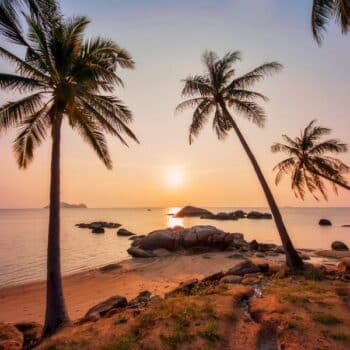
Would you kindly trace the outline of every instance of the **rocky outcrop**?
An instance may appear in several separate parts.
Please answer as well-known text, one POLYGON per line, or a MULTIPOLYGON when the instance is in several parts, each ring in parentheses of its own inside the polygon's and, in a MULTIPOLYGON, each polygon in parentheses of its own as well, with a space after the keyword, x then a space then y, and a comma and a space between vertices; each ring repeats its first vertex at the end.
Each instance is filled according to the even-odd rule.
POLYGON ((97 234, 101 234, 105 233, 105 229, 102 227, 97 227, 92 229, 92 233, 97 234))
POLYGON ((136 257, 148 257, 159 256, 156 252, 162 249, 162 253, 172 252, 182 250, 187 250, 203 248, 202 251, 213 250, 224 250, 232 245, 241 243, 243 239, 243 235, 238 233, 228 233, 220 230, 212 226, 202 226, 200 225, 185 229, 180 227, 154 231, 150 233, 144 238, 134 241, 131 248, 128 251, 129 254, 136 257))
POLYGON ((3 323, 0 322, 0 349, 3 350, 21 350, 23 347, 24 339, 23 335, 15 326, 15 325, 3 323))
POLYGON ((199 217, 212 214, 211 212, 205 209, 192 206, 186 206, 183 208, 177 213, 173 216, 180 218, 187 217, 199 217))
POLYGON ((248 218, 246 219, 272 219, 272 215, 269 213, 261 213, 256 211, 252 211, 248 213, 246 217, 248 218))
POLYGON ((348 246, 344 243, 340 241, 334 241, 331 245, 332 250, 339 251, 349 251, 349 250, 348 246))
POLYGON ((223 212, 218 212, 220 213, 214 214, 212 213, 203 215, 199 218, 203 219, 218 220, 238 220, 238 217, 233 212, 229 213, 223 212))
POLYGON ((95 221, 97 222, 86 223, 82 223, 76 224, 77 227, 82 228, 94 229, 99 228, 104 228, 109 229, 118 228, 122 225, 118 223, 117 223, 102 221, 95 221))
MULTIPOLYGON (((85 209, 87 208, 86 204, 81 203, 79 204, 72 204, 64 202, 60 202, 60 208, 77 209, 85 209)), ((44 207, 44 209, 48 209, 49 207, 49 205, 48 205, 44 207)))
POLYGON ((131 236, 135 236, 135 234, 128 230, 124 228, 122 228, 118 230, 117 233, 118 236, 124 236, 128 237, 131 236))
POLYGON ((89 319, 99 317, 103 317, 107 315, 111 310, 118 309, 126 307, 128 303, 126 298, 121 296, 116 296, 110 297, 110 298, 94 306, 88 310, 84 317, 85 319, 89 319))
POLYGON ((332 224, 333 223, 329 220, 327 219, 320 219, 319 221, 319 225, 322 226, 331 226, 332 224))

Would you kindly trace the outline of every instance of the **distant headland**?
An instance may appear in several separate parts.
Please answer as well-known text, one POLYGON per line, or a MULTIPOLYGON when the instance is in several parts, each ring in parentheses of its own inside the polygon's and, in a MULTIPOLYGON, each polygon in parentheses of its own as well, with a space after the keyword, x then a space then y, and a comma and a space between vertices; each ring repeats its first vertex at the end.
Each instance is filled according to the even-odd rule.
MULTIPOLYGON (((60 208, 72 208, 76 209, 81 208, 87 208, 87 205, 82 203, 78 204, 71 204, 64 202, 60 202, 60 208)), ((49 207, 49 205, 48 205, 44 207, 44 209, 48 209, 49 207)))

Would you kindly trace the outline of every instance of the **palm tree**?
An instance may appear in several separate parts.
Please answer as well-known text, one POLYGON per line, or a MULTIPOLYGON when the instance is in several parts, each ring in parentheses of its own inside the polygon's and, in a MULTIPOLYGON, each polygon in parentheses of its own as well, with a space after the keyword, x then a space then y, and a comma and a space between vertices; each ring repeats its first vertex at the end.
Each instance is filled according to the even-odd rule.
POLYGON ((239 77, 235 77, 235 70, 232 65, 241 58, 240 52, 227 53, 221 59, 212 51, 203 54, 203 61, 205 68, 205 74, 191 76, 185 79, 182 94, 183 98, 189 98, 177 106, 177 112, 182 111, 187 108, 195 108, 189 131, 189 142, 192 143, 193 137, 198 135, 211 114, 213 118, 213 127, 219 139, 224 139, 232 128, 242 145, 256 173, 270 207, 286 253, 287 265, 294 268, 301 268, 303 263, 293 246, 288 234, 276 202, 254 155, 246 141, 230 111, 243 116, 260 127, 264 126, 266 116, 264 111, 255 100, 259 99, 266 101, 267 97, 257 92, 248 89, 267 75, 281 70, 282 66, 276 62, 266 63, 239 77))
POLYGON ((313 0, 311 18, 312 33, 316 41, 320 46, 323 38, 323 34, 326 29, 326 27, 331 19, 334 18, 339 22, 343 33, 348 33, 350 26, 350 0, 313 0))
MULTIPOLYGON (((14 149, 19 167, 26 168, 33 159, 35 149, 50 135, 52 140, 50 198, 47 262, 47 293, 44 335, 52 334, 59 327, 68 321, 62 289, 60 261, 60 157, 61 127, 64 120, 80 134, 106 166, 109 170, 112 165, 104 133, 108 133, 118 138, 123 144, 128 145, 123 134, 137 142, 137 138, 128 126, 132 119, 132 114, 120 99, 112 95, 116 85, 122 85, 122 81, 116 72, 117 68, 133 68, 134 64, 129 54, 112 41, 101 38, 84 39, 84 33, 89 22, 86 17, 65 18, 60 11, 59 4, 53 0, 37 0, 42 6, 46 6, 42 12, 35 11, 35 7, 27 6, 25 12, 20 11, 11 0, 0 5, 0 32, 9 42, 19 45, 25 49, 24 59, 1 46, 0 56, 16 67, 16 74, 0 73, 0 88, 25 93, 26 96, 14 101, 5 103, 0 109, 0 130, 5 131, 10 128, 16 127, 20 129, 14 143, 14 149), (22 23, 26 25, 26 29, 22 28, 22 23)), ((33 4, 36 0, 26 0, 33 4)))
POLYGON ((318 192, 327 200, 326 188, 323 179, 331 183, 334 190, 337 194, 337 186, 350 190, 350 188, 344 175, 350 172, 350 168, 339 159, 326 155, 329 153, 339 154, 347 151, 347 145, 336 139, 330 139, 323 141, 319 140, 324 136, 330 134, 331 129, 315 125, 316 121, 313 119, 301 133, 299 137, 291 138, 286 135, 281 135, 285 143, 275 143, 271 148, 273 153, 281 152, 287 154, 288 158, 280 162, 273 168, 277 172, 275 181, 278 185, 285 174, 291 175, 291 187, 297 197, 304 199, 306 189, 318 200, 317 194, 318 192))

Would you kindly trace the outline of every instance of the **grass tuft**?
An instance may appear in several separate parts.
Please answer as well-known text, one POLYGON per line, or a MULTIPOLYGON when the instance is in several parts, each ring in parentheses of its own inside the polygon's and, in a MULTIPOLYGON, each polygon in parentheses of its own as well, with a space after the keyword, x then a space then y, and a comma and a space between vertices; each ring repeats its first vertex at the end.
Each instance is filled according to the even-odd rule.
POLYGON ((326 325, 333 325, 342 323, 342 321, 338 318, 335 316, 331 314, 319 312, 312 314, 312 319, 316 322, 326 325))
POLYGON ((216 324, 213 320, 208 320, 198 333, 199 336, 211 342, 217 341, 220 337, 218 333, 217 325, 216 324))

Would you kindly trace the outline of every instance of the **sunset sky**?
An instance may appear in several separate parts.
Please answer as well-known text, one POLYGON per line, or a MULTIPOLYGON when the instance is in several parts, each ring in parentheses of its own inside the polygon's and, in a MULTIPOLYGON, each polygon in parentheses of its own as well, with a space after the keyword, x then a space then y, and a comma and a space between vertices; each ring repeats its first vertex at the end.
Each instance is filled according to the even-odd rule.
MULTIPOLYGON (((233 134, 223 143, 217 140, 210 123, 193 145, 188 146, 188 129, 191 118, 190 111, 174 117, 174 109, 181 100, 181 79, 192 73, 201 73, 203 69, 200 58, 205 49, 212 49, 221 55, 230 50, 241 50, 244 59, 237 67, 238 73, 243 73, 267 61, 278 61, 286 67, 282 72, 257 85, 256 89, 272 99, 265 105, 269 123, 261 130, 238 115, 236 119, 257 157, 280 205, 287 206, 350 206, 350 194, 342 189, 337 196, 330 194, 329 202, 316 202, 310 197, 303 202, 293 197, 287 177, 278 188, 274 185, 272 168, 282 157, 270 153, 270 147, 284 133, 294 137, 312 118, 333 129, 333 135, 349 144, 350 116, 349 108, 350 76, 349 64, 350 50, 350 35, 342 36, 338 27, 331 25, 321 48, 313 40, 310 28, 310 15, 311 1, 301 0, 146 0, 62 0, 65 14, 85 14, 92 20, 87 34, 110 37, 131 53, 136 63, 136 70, 119 72, 125 83, 125 90, 117 89, 116 94, 124 99, 134 114, 133 128, 141 142, 127 149, 116 140, 109 138, 109 144, 114 166, 112 171, 107 170, 80 136, 65 126, 63 132, 62 155, 62 200, 74 203, 84 202, 90 207, 127 207, 180 206, 188 203, 205 206, 230 206, 241 207, 266 205, 260 186, 244 152, 233 134)), ((47 204, 49 187, 50 139, 36 153, 34 161, 26 171, 18 170, 12 149, 15 130, 0 136, 0 208, 26 208, 41 207, 47 204)), ((14 98, 13 94, 0 92, 0 104, 14 98)), ((11 67, 1 59, 0 71, 10 71, 11 67)), ((350 153, 341 158, 349 165, 350 153)))

